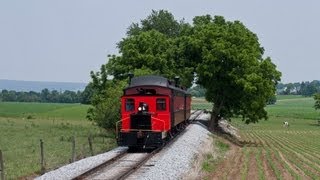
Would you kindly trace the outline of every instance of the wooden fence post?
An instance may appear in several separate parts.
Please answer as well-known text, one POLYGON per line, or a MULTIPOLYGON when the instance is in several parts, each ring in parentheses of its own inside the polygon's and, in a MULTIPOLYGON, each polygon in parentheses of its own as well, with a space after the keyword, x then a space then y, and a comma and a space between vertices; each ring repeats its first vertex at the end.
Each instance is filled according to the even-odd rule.
POLYGON ((93 151, 92 142, 92 138, 91 133, 88 138, 89 145, 91 156, 95 155, 94 154, 93 151))
POLYGON ((75 138, 73 135, 72 140, 72 153, 71 162, 75 162, 76 158, 75 147, 75 138))
POLYGON ((44 152, 44 146, 43 148, 44 141, 43 143, 42 139, 40 139, 40 153, 41 157, 40 158, 41 170, 41 174, 44 174, 45 172, 45 167, 44 152))
POLYGON ((4 164, 3 160, 4 162, 2 152, 0 149, 0 179, 3 180, 4 180, 4 173, 5 175, 4 170, 4 164))

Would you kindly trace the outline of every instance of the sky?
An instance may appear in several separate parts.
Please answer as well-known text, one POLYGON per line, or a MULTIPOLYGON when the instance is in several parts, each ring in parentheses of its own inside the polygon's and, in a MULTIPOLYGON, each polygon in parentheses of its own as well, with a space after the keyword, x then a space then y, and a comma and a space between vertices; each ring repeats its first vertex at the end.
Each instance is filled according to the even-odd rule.
POLYGON ((282 73, 282 83, 320 80, 319 44, 320 40, 320 1, 316 0, 303 1, 299 0, 244 0, 240 1, 232 0, 159 0, 155 1, 149 0, 119 0, 115 1, 103 0, 27 0, 0 0, 0 79, 43 81, 68 82, 90 82, 90 70, 98 71, 101 65, 107 62, 107 54, 118 54, 116 45, 125 35, 127 28, 134 22, 139 22, 150 14, 152 10, 164 9, 169 11, 179 20, 183 18, 191 23, 194 16, 210 14, 223 16, 230 21, 239 20, 247 27, 258 36, 260 43, 265 49, 265 56, 270 56, 277 67, 282 73))

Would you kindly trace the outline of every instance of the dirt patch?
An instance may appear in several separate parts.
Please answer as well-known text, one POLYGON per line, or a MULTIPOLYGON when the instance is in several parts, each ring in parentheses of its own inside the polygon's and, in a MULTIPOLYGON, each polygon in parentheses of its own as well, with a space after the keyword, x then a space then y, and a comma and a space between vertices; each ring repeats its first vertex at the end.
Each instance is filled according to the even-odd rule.
POLYGON ((16 179, 23 180, 32 180, 39 176, 40 175, 34 174, 29 174, 31 175, 23 176, 16 179))
POLYGON ((262 163, 265 175, 265 177, 267 177, 269 179, 274 180, 272 179, 277 179, 275 174, 270 166, 267 161, 266 153, 265 149, 262 153, 262 163))
POLYGON ((259 171, 257 162, 255 156, 255 152, 253 151, 251 151, 249 158, 248 172, 247 179, 259 179, 259 177, 258 173, 259 171))
POLYGON ((231 158, 229 162, 229 170, 232 170, 227 174, 227 178, 230 179, 241 179, 242 172, 243 166, 244 168, 245 155, 241 150, 240 148, 238 152, 238 153, 235 154, 235 157, 231 158))
POLYGON ((233 144, 228 141, 224 140, 224 143, 229 144, 230 148, 230 149, 226 154, 222 162, 216 166, 215 171, 208 176, 208 179, 223 179, 226 177, 230 178, 235 176, 240 177, 241 166, 244 156, 242 152, 240 147, 233 144))

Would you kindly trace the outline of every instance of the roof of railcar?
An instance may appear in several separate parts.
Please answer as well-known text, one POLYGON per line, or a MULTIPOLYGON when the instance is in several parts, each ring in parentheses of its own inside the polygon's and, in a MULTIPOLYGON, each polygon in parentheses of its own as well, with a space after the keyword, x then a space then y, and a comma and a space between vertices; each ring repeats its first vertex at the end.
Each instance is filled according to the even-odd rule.
POLYGON ((182 91, 184 93, 188 94, 187 91, 179 87, 175 86, 175 84, 174 83, 169 81, 168 79, 161 76, 151 75, 147 75, 149 76, 144 76, 134 77, 132 78, 130 83, 129 86, 125 89, 130 89, 134 87, 149 86, 156 86, 168 88, 173 89, 178 91, 182 91))

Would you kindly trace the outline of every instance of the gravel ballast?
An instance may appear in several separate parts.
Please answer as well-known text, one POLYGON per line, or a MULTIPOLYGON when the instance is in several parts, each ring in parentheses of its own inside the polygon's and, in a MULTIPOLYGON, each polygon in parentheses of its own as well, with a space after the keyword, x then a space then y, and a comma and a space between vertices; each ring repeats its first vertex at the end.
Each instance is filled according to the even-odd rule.
POLYGON ((70 164, 64 166, 52 171, 48 172, 41 176, 35 179, 38 180, 63 180, 72 179, 80 175, 84 172, 114 157, 119 153, 127 150, 127 148, 125 147, 119 147, 105 153, 90 157, 80 160, 70 164))
POLYGON ((135 174, 134 174, 128 178, 130 179, 182 179, 184 174, 192 168, 192 164, 194 160, 205 140, 209 138, 210 132, 203 127, 197 124, 192 124, 187 127, 187 132, 169 147, 167 147, 154 157, 146 163, 145 168, 140 170, 135 174))

